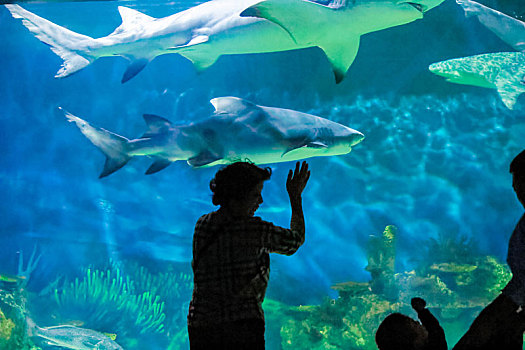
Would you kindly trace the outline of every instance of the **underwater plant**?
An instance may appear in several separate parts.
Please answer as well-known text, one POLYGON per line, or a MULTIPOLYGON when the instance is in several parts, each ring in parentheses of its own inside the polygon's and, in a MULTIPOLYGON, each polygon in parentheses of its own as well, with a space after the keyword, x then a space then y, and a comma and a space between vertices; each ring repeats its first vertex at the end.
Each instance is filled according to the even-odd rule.
POLYGON ((125 268, 130 278, 134 281, 134 285, 136 292, 141 293, 148 292, 159 297, 164 302, 164 313, 166 314, 165 327, 166 333, 171 338, 176 337, 181 333, 187 339, 186 317, 193 286, 192 275, 183 271, 179 271, 171 265, 167 266, 167 271, 163 272, 152 273, 145 267, 135 263, 128 263, 125 268))
POLYGON ((164 329, 164 304, 157 295, 148 292, 136 293, 134 283, 128 276, 124 276, 119 269, 105 271, 87 268, 82 279, 76 278, 74 282, 67 283, 60 289, 55 289, 54 296, 60 315, 66 315, 69 320, 74 319, 83 321, 86 328, 91 328, 109 332, 136 334, 142 334, 148 332, 162 333, 164 329))
MULTIPOLYGON (((433 263, 448 263, 452 262, 455 264, 472 264, 477 256, 479 256, 479 249, 474 241, 465 236, 454 235, 450 234, 440 233, 437 239, 431 237, 424 245, 424 254, 421 255, 426 257, 427 259, 432 257, 433 263)), ((428 260, 424 260, 423 264, 428 265, 428 260)))
POLYGON ((186 319, 187 307, 180 307, 189 303, 192 287, 191 275, 171 268, 163 272, 153 273, 145 267, 135 263, 121 262, 110 262, 109 267, 102 269, 88 268, 84 270, 84 275, 70 282, 65 282, 62 287, 54 289, 53 298, 55 306, 53 311, 60 323, 79 322, 84 327, 104 332, 117 333, 117 342, 127 349, 142 349, 146 344, 158 343, 161 348, 176 349, 184 345, 187 340, 186 319))

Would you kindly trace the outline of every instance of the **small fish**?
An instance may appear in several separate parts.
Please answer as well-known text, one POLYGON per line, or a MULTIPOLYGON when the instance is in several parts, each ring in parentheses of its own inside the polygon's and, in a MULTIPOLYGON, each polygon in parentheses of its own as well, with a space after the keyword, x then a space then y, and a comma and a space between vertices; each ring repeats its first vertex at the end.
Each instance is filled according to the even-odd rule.
POLYGON ((0 277, 0 290, 11 291, 13 291, 21 289, 25 284, 25 276, 12 275, 6 274, 1 274, 0 277))
POLYGON ((14 283, 18 283, 21 279, 25 279, 24 278, 23 276, 17 276, 5 274, 1 274, 0 277, 0 282, 14 283))
POLYGON ((122 350, 124 349, 109 336, 94 330, 67 325, 41 328, 36 325, 30 318, 26 319, 29 331, 29 335, 39 337, 44 339, 51 345, 76 350, 122 350))

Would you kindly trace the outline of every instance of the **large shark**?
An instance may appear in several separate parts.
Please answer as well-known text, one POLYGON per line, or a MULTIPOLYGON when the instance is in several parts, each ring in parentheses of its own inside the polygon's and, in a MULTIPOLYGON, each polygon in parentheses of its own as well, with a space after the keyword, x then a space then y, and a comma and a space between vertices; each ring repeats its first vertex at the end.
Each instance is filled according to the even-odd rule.
POLYGON ((512 110, 521 92, 525 92, 525 23, 471 0, 455 0, 464 9, 466 17, 476 17, 481 23, 509 45, 520 52, 508 52, 490 53, 438 62, 430 65, 429 70, 433 73, 445 77, 450 82, 496 89, 506 107, 512 110))
POLYGON ((461 6, 465 12, 466 17, 476 17, 480 23, 490 30, 506 43, 518 51, 525 51, 525 23, 505 14, 471 0, 455 0, 461 6))
POLYGON ((320 117, 287 109, 260 106, 246 100, 235 97, 221 97, 210 100, 215 109, 212 117, 187 125, 175 125, 163 118, 145 113, 144 118, 149 128, 141 138, 131 140, 103 129, 95 127, 68 112, 64 112, 70 122, 74 122, 83 134, 106 155, 106 161, 100 178, 109 175, 122 167, 134 156, 149 156, 155 160, 145 173, 152 174, 165 168, 174 161, 186 160, 191 167, 207 167, 247 159, 257 164, 264 164, 297 160, 317 156, 326 156, 348 154, 352 147, 363 140, 363 134, 353 129, 320 117))
POLYGON ((519 95, 525 92, 525 53, 521 52, 501 52, 497 53, 491 53, 447 60, 431 64, 428 69, 433 73, 445 77, 449 82, 496 89, 506 107, 512 110, 519 96, 519 95))
MULTIPOLYGON (((121 81, 126 82, 137 74, 156 56, 172 53, 177 53, 191 60, 198 72, 210 66, 222 55, 273 52, 317 46, 324 50, 333 67, 337 82, 341 81, 356 56, 361 35, 414 21, 423 17, 423 13, 440 4, 442 0, 334 0, 327 5, 301 0, 284 0, 285 9, 275 9, 275 15, 280 19, 270 21, 259 18, 263 11, 245 10, 261 0, 212 0, 164 18, 154 18, 133 9, 118 6, 123 23, 107 36, 95 39, 69 30, 26 10, 18 5, 5 5, 14 18, 22 19, 24 25, 39 39, 50 46, 52 50, 65 61, 55 77, 66 77, 85 67, 100 57, 109 56, 122 56, 131 61, 121 81), (305 28, 298 28, 288 23, 288 19, 306 24, 305 28)), ((273 6, 272 0, 268 5, 273 6)))

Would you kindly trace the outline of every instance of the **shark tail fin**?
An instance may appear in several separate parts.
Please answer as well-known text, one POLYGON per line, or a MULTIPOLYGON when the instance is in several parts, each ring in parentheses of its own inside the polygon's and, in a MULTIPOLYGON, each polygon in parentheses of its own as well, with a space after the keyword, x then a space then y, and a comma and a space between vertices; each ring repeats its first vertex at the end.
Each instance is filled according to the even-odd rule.
POLYGON ((60 106, 60 108, 64 113, 69 122, 74 122, 83 134, 98 148, 106 155, 106 161, 103 170, 99 177, 100 178, 106 177, 124 166, 132 157, 128 154, 129 148, 129 140, 126 138, 103 129, 94 127, 85 121, 64 110, 60 106))
POLYGON ((91 37, 74 32, 53 23, 26 10, 18 5, 9 4, 5 5, 15 19, 21 19, 24 26, 37 38, 46 44, 50 46, 52 51, 64 60, 62 66, 55 75, 56 79, 66 77, 78 71, 93 62, 95 58, 85 54, 84 56, 78 53, 85 47, 95 40, 91 37))
POLYGON ((38 335, 38 332, 39 328, 33 320, 27 315, 26 316, 27 334, 30 337, 34 337, 38 335))

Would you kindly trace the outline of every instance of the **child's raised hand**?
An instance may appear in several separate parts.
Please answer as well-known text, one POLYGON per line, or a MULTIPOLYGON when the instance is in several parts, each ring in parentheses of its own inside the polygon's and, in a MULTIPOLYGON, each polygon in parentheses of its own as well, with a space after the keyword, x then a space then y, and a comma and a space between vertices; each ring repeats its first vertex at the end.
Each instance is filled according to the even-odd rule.
POLYGON ((419 312, 425 309, 426 305, 426 303, 424 299, 417 297, 411 299, 411 305, 413 309, 417 312, 419 312))
POLYGON ((295 172, 291 170, 289 171, 286 183, 286 188, 290 198, 300 198, 301 194, 305 187, 307 183, 310 176, 310 172, 308 169, 308 164, 304 160, 300 167, 300 162, 296 162, 295 172))

